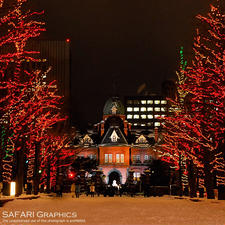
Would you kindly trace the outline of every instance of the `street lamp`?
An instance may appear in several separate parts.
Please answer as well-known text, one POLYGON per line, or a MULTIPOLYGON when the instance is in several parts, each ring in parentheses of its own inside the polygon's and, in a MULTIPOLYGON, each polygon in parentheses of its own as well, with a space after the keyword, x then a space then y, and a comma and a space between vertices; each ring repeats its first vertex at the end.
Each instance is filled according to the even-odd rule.
POLYGON ((16 182, 10 182, 10 196, 15 196, 16 192, 16 182))

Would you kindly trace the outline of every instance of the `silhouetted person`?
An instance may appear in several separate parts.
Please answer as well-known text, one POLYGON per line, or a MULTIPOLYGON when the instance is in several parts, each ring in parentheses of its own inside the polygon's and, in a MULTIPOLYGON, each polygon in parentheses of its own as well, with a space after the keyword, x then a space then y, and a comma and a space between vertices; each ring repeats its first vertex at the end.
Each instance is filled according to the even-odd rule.
POLYGON ((92 183, 90 187, 90 191, 91 197, 94 197, 95 189, 95 187, 93 183, 92 183))
POLYGON ((121 198, 123 193, 123 189, 120 183, 119 188, 119 194, 121 198))
POLYGON ((75 184, 74 182, 71 186, 72 199, 73 197, 74 199, 75 188, 75 184))
POLYGON ((81 184, 77 183, 76 182, 75 189, 76 198, 79 198, 80 192, 80 185, 81 184))

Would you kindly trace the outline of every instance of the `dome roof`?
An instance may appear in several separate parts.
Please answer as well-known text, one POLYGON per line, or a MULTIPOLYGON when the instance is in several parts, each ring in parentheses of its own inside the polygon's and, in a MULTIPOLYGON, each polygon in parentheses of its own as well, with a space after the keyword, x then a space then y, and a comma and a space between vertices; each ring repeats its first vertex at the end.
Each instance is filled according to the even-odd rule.
POLYGON ((103 113, 105 115, 113 115, 118 114, 123 115, 125 114, 125 110, 124 107, 122 103, 118 97, 111 97, 113 98, 109 98, 106 102, 104 106, 103 113))

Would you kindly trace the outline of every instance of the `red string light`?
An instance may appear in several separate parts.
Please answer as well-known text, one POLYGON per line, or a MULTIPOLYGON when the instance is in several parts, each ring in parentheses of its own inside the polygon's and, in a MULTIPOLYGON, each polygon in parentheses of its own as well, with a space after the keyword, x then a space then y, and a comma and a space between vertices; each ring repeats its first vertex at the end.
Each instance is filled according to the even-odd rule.
MULTIPOLYGON (((184 101, 177 100, 171 102, 171 115, 161 119, 164 121, 164 138, 165 144, 162 146, 165 154, 169 154, 172 159, 176 162, 178 159, 175 155, 183 154, 187 158, 193 160, 194 164, 203 169, 202 173, 208 170, 207 175, 216 171, 218 184, 225 184, 225 159, 222 157, 223 153, 221 147, 222 142, 225 136, 225 64, 225 15, 222 14, 219 7, 211 6, 211 12, 206 16, 198 15, 197 18, 204 24, 204 28, 200 27, 197 31, 194 41, 194 49, 195 57, 192 62, 192 66, 188 67, 180 72, 184 75, 182 80, 178 79, 178 90, 185 94, 184 101), (207 31, 204 30, 205 27, 209 27, 207 31)), ((210 185, 205 182, 207 188, 210 185)), ((179 97, 182 98, 181 94, 179 97)))
MULTIPOLYGON (((3 30, 5 35, 0 37, 0 88, 3 94, 0 99, 0 105, 1 113, 0 124, 6 129, 9 134, 13 133, 11 139, 14 144, 14 151, 24 151, 28 161, 27 178, 28 184, 33 182, 35 162, 35 157, 39 157, 38 158, 42 165, 46 166, 46 159, 50 159, 53 167, 54 173, 56 172, 56 155, 62 147, 60 143, 66 141, 60 137, 56 140, 49 133, 53 125, 65 120, 66 118, 61 115, 60 108, 62 101, 62 97, 57 94, 57 89, 56 80, 49 83, 43 80, 48 74, 51 68, 46 71, 42 71, 39 69, 27 69, 25 65, 31 62, 39 62, 38 55, 39 51, 27 50, 27 43, 30 39, 38 37, 43 30, 45 32, 44 23, 33 19, 43 14, 43 12, 35 12, 25 11, 23 7, 27 0, 18 0, 11 8, 6 10, 2 18, 0 18, 0 29, 7 26, 7 31, 3 30), (39 155, 36 156, 35 151, 38 147, 39 155), (58 147, 55 146, 57 143, 58 147)), ((3 176, 6 182, 10 181, 9 177, 11 177, 13 158, 7 159, 3 163, 4 172, 3 176)), ((4 2, 0 1, 0 8, 4 2)), ((56 176, 51 173, 52 177, 56 176)))

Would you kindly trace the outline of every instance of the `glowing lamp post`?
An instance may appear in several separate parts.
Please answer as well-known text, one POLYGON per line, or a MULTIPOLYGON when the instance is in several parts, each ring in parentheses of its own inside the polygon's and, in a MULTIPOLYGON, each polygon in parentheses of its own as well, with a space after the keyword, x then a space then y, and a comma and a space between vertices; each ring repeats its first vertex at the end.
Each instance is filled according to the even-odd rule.
POLYGON ((15 196, 16 192, 16 182, 10 182, 10 196, 15 196))

